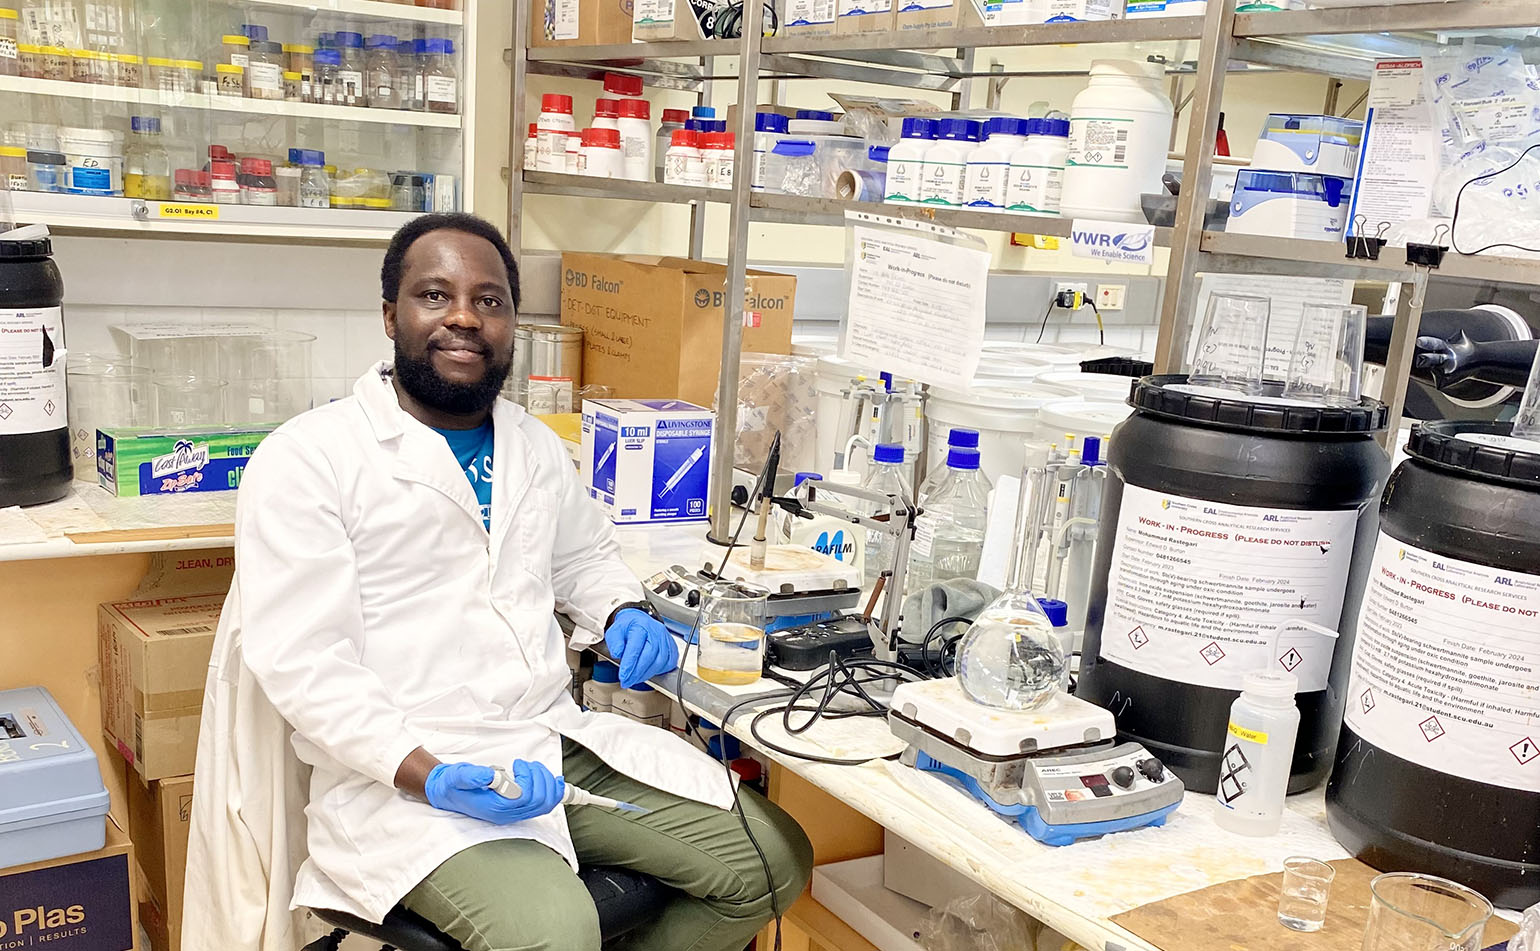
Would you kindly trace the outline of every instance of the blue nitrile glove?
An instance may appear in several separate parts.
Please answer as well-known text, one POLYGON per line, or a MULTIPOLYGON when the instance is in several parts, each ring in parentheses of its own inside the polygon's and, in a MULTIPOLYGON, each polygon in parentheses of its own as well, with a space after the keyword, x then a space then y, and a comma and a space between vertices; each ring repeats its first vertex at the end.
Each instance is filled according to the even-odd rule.
POLYGON ((552 774, 542 763, 514 760, 511 771, 522 792, 517 799, 508 799, 488 787, 494 777, 492 768, 468 763, 440 764, 430 771, 424 786, 427 800, 435 808, 451 811, 499 825, 530 819, 547 814, 559 805, 565 792, 564 778, 552 774))
POLYGON ((619 676, 622 687, 631 688, 656 676, 675 669, 679 661, 677 644, 663 623, 640 609, 626 608, 619 611, 605 634, 606 645, 612 657, 619 665, 619 676))

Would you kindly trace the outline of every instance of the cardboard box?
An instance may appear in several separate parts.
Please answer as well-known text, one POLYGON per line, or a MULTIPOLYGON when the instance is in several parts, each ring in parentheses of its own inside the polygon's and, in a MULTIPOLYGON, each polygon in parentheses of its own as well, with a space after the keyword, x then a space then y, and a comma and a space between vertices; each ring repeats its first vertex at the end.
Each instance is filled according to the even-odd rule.
POLYGON ((679 41, 696 41, 706 38, 700 26, 699 14, 691 0, 633 0, 633 21, 631 39, 636 42, 679 41))
POLYGON ((533 48, 624 44, 632 41, 633 0, 539 0, 531 5, 530 44, 533 48))
POLYGON ((783 0, 783 6, 779 9, 780 21, 779 35, 792 36, 830 36, 836 34, 836 18, 837 0, 783 0))
POLYGON ((895 22, 892 0, 837 0, 836 34, 843 35, 893 31, 895 22))
MULTIPOLYGON (((670 257, 596 254, 564 252, 561 323, 584 327, 583 382, 610 386, 615 397, 641 399, 680 399, 708 407, 713 403, 721 364, 722 306, 727 274, 723 265, 670 257)), ((793 276, 750 270, 747 285, 742 352, 789 354, 797 280, 793 276)))
POLYGON ((149 885, 148 895, 142 896, 139 912, 155 951, 177 951, 181 944, 180 936, 193 788, 193 776, 180 776, 152 782, 147 786, 136 782, 128 784, 129 829, 139 863, 149 885))
POLYGON ((98 605, 100 683, 104 733, 145 782, 193 773, 207 669, 225 593, 190 596, 153 598, 98 605))
POLYGON ((106 845, 98 851, 0 870, 0 948, 46 948, 50 951, 133 951, 136 947, 137 920, 132 877, 133 844, 112 816, 108 816, 106 845))
POLYGON ((232 490, 238 488, 243 471, 256 447, 277 427, 269 425, 203 432, 169 432, 153 430, 120 429, 98 430, 96 438, 98 479, 101 486, 119 496, 134 496, 232 490))
POLYGON ((618 524, 697 520, 706 518, 714 415, 710 410, 677 400, 637 400, 611 399, 583 401, 582 477, 590 497, 599 502, 611 519, 618 524))

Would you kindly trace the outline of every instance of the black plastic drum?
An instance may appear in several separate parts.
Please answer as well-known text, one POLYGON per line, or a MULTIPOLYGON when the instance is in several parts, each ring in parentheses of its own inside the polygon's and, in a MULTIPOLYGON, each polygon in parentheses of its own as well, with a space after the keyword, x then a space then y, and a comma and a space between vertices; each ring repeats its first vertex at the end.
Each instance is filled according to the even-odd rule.
POLYGON ((65 396, 62 313, 63 283, 52 260, 50 239, 0 240, 0 507, 36 504, 62 498, 68 491, 73 476, 65 396))

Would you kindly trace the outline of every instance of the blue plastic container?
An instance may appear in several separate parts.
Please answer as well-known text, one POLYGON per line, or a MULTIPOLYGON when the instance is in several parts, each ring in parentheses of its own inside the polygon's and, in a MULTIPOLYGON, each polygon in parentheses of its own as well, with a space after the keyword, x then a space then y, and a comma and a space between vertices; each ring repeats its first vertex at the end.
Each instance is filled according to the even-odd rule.
POLYGON ((40 686, 0 691, 0 859, 7 868, 101 849, 105 843, 105 818, 110 806, 109 794, 103 784, 96 755, 50 695, 40 686))

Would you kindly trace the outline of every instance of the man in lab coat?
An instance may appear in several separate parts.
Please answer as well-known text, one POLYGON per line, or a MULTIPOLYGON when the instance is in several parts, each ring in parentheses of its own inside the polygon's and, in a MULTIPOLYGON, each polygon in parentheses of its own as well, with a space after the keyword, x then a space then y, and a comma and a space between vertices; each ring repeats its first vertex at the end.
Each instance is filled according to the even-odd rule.
POLYGON ((747 789, 736 794, 725 768, 671 733, 615 716, 581 711, 570 696, 565 643, 552 611, 576 621, 575 648, 604 640, 629 686, 676 667, 676 644, 640 598, 640 586, 620 558, 612 527, 583 491, 557 436, 514 404, 497 398, 511 364, 520 281, 509 248, 491 225, 470 215, 427 215, 406 224, 393 239, 382 266, 383 326, 396 352, 357 381, 352 396, 291 419, 262 444, 245 472, 235 519, 237 572, 224 623, 239 628, 241 658, 272 705, 293 728, 293 749, 311 769, 304 864, 299 868, 292 905, 342 910, 376 921, 400 902, 473 951, 536 949, 592 951, 601 945, 596 912, 574 869, 579 863, 624 866, 654 875, 679 892, 626 945, 663 951, 737 951, 805 886, 813 856, 804 832, 784 812, 747 789), (561 803, 565 783, 651 809, 643 815, 561 803), (493 765, 510 770, 521 790, 510 799, 489 788, 493 765))

